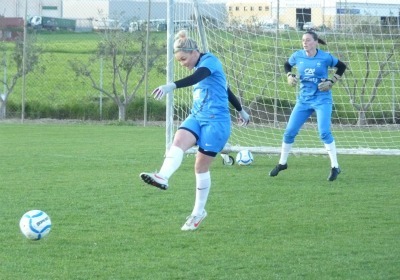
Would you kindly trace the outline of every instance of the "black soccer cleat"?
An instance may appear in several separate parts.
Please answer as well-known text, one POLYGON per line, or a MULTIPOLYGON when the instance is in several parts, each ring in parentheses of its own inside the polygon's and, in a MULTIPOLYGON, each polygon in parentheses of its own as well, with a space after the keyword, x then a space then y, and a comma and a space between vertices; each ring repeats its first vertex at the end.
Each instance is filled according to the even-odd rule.
POLYGON ((164 178, 160 175, 156 173, 141 173, 140 176, 143 181, 148 184, 163 190, 167 190, 168 186, 168 180, 164 178))
POLYGON ((337 167, 333 167, 330 172, 330 174, 327 180, 329 181, 333 181, 336 180, 336 179, 338 175, 339 174, 341 173, 341 169, 339 167, 335 168, 337 167))
POLYGON ((282 164, 284 165, 279 164, 275 166, 275 168, 270 171, 269 175, 272 177, 273 177, 277 176, 280 171, 285 170, 286 170, 288 166, 286 165, 288 164, 282 164))

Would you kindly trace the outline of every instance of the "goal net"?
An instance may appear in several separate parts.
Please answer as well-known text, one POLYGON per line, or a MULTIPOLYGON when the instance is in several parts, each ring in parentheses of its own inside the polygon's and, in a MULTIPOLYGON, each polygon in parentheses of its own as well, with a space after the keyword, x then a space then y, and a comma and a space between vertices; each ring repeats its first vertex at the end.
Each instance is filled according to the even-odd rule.
MULTIPOLYGON (((197 0, 191 1, 175 0, 169 14, 168 24, 175 23, 170 31, 168 40, 171 46, 173 39, 173 32, 183 29, 188 30, 191 37, 197 40, 202 52, 210 51, 218 57, 223 64, 229 85, 251 117, 251 123, 246 127, 237 126, 237 114, 232 107, 232 133, 224 152, 235 152, 242 149, 249 149, 254 152, 267 153, 279 153, 284 130, 295 102, 297 89, 289 86, 283 66, 285 62, 294 51, 302 48, 301 41, 305 30, 315 30, 320 38, 327 42, 326 46, 320 45, 319 48, 331 52, 348 66, 343 78, 332 88, 334 103, 332 118, 332 130, 339 154, 367 154, 400 155, 400 10, 398 4, 379 4, 366 1, 359 3, 348 1, 264 1, 260 0, 244 1, 231 0, 221 4, 216 1, 197 0)), ((326 152, 318 134, 316 118, 313 114, 299 132, 292 150, 293 153, 325 154, 326 152)), ((191 89, 187 88, 174 91, 173 102, 169 102, 171 125, 166 128, 175 130, 189 113, 192 99, 191 89)), ((168 57, 168 68, 173 72, 173 81, 191 74, 172 60, 173 56, 168 57)), ((331 77, 336 69, 331 69, 331 77)))

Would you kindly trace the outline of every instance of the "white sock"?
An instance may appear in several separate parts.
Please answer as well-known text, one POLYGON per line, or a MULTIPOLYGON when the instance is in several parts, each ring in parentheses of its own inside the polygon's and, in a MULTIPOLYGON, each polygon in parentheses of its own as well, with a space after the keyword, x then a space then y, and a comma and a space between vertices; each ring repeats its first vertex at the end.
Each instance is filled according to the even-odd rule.
POLYGON ((173 173, 178 169, 181 164, 183 159, 184 151, 180 148, 176 146, 171 146, 168 152, 167 153, 162 166, 158 174, 168 180, 173 173))
POLYGON ((281 150, 280 161, 279 159, 279 164, 283 165, 287 163, 287 160, 293 144, 289 144, 282 142, 281 150))
POLYGON ((195 203, 194 208, 192 212, 192 215, 197 216, 202 214, 205 208, 207 201, 211 185, 211 181, 210 172, 208 171, 209 172, 198 174, 196 174, 196 192, 195 203))
POLYGON ((332 143, 328 144, 324 144, 330 158, 331 163, 331 167, 334 168, 338 168, 339 166, 337 158, 337 154, 335 142, 334 140, 332 143))

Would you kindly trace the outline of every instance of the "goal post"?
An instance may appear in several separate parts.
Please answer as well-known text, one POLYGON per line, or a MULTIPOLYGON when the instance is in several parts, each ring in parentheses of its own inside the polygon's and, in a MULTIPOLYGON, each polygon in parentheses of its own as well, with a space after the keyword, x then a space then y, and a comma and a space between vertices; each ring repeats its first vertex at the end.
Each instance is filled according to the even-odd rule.
MULTIPOLYGON (((296 98, 296 89, 287 85, 283 64, 294 51, 301 48, 301 38, 305 31, 303 27, 312 28, 328 45, 319 47, 333 54, 346 64, 348 68, 341 81, 334 85, 332 91, 334 102, 332 118, 332 130, 339 154, 392 155, 400 155, 400 10, 396 4, 377 4, 372 1, 355 2, 347 1, 307 1, 307 7, 301 6, 300 1, 269 1, 257 0, 247 1, 229 0, 225 3, 203 0, 167 0, 173 3, 173 11, 167 21, 174 33, 183 28, 197 41, 201 50, 213 52, 222 61, 230 88, 240 99, 244 107, 251 114, 251 123, 246 127, 237 126, 237 114, 232 107, 232 133, 224 152, 236 152, 243 149, 248 149, 254 153, 279 154, 284 130, 296 98), (177 20, 181 23, 178 27, 172 23, 177 20)), ((327 154, 318 134, 316 119, 314 115, 302 126, 291 153, 300 154, 327 154)), ((173 102, 169 102, 167 121, 168 136, 172 134, 189 113, 192 100, 191 87, 174 91, 173 102)), ((189 72, 169 57, 167 63, 174 80, 187 76, 189 72)), ((173 44, 173 36, 168 35, 168 44, 173 44)), ((167 147, 172 141, 171 136, 167 141, 167 147)))

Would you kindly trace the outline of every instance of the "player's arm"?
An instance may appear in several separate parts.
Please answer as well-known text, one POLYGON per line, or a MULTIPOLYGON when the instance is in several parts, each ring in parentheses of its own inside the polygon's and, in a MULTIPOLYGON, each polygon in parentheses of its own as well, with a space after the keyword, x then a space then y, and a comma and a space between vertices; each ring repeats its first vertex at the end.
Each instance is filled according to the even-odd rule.
POLYGON ((284 64, 285 73, 287 73, 285 74, 291 73, 292 69, 292 67, 288 61, 287 60, 284 64))
POLYGON ((249 122, 250 121, 250 117, 248 113, 243 109, 241 104, 237 97, 234 94, 228 86, 227 93, 228 91, 228 99, 231 104, 232 104, 239 114, 240 116, 239 120, 240 120, 242 126, 246 126, 249 122))
POLYGON ((211 75, 211 71, 208 68, 204 67, 200 67, 196 69, 194 73, 180 80, 174 82, 176 86, 176 88, 181 88, 191 86, 196 84, 207 77, 211 75))
POLYGON ((238 112, 240 112, 242 110, 242 106, 240 102, 228 86, 227 93, 228 91, 228 99, 229 101, 238 112))
POLYGON ((318 85, 318 89, 321 91, 326 91, 330 90, 337 81, 340 80, 345 71, 347 67, 344 63, 339 60, 338 60, 337 64, 333 67, 336 67, 336 71, 332 78, 333 79, 321 79, 321 83, 319 84, 318 85))
POLYGON ((196 69, 194 73, 184 78, 179 80, 159 87, 155 89, 151 94, 155 97, 154 98, 159 100, 163 98, 164 95, 172 91, 177 88, 181 88, 190 86, 194 85, 207 77, 211 75, 211 71, 208 68, 204 67, 200 67, 196 69))
POLYGON ((292 73, 292 66, 287 60, 284 64, 284 66, 285 72, 287 76, 287 80, 288 84, 292 86, 296 86, 297 82, 297 78, 295 74, 292 73))
POLYGON ((339 60, 338 60, 337 64, 333 67, 336 67, 336 71, 332 79, 333 83, 334 83, 340 79, 344 73, 347 67, 346 64, 339 60))

